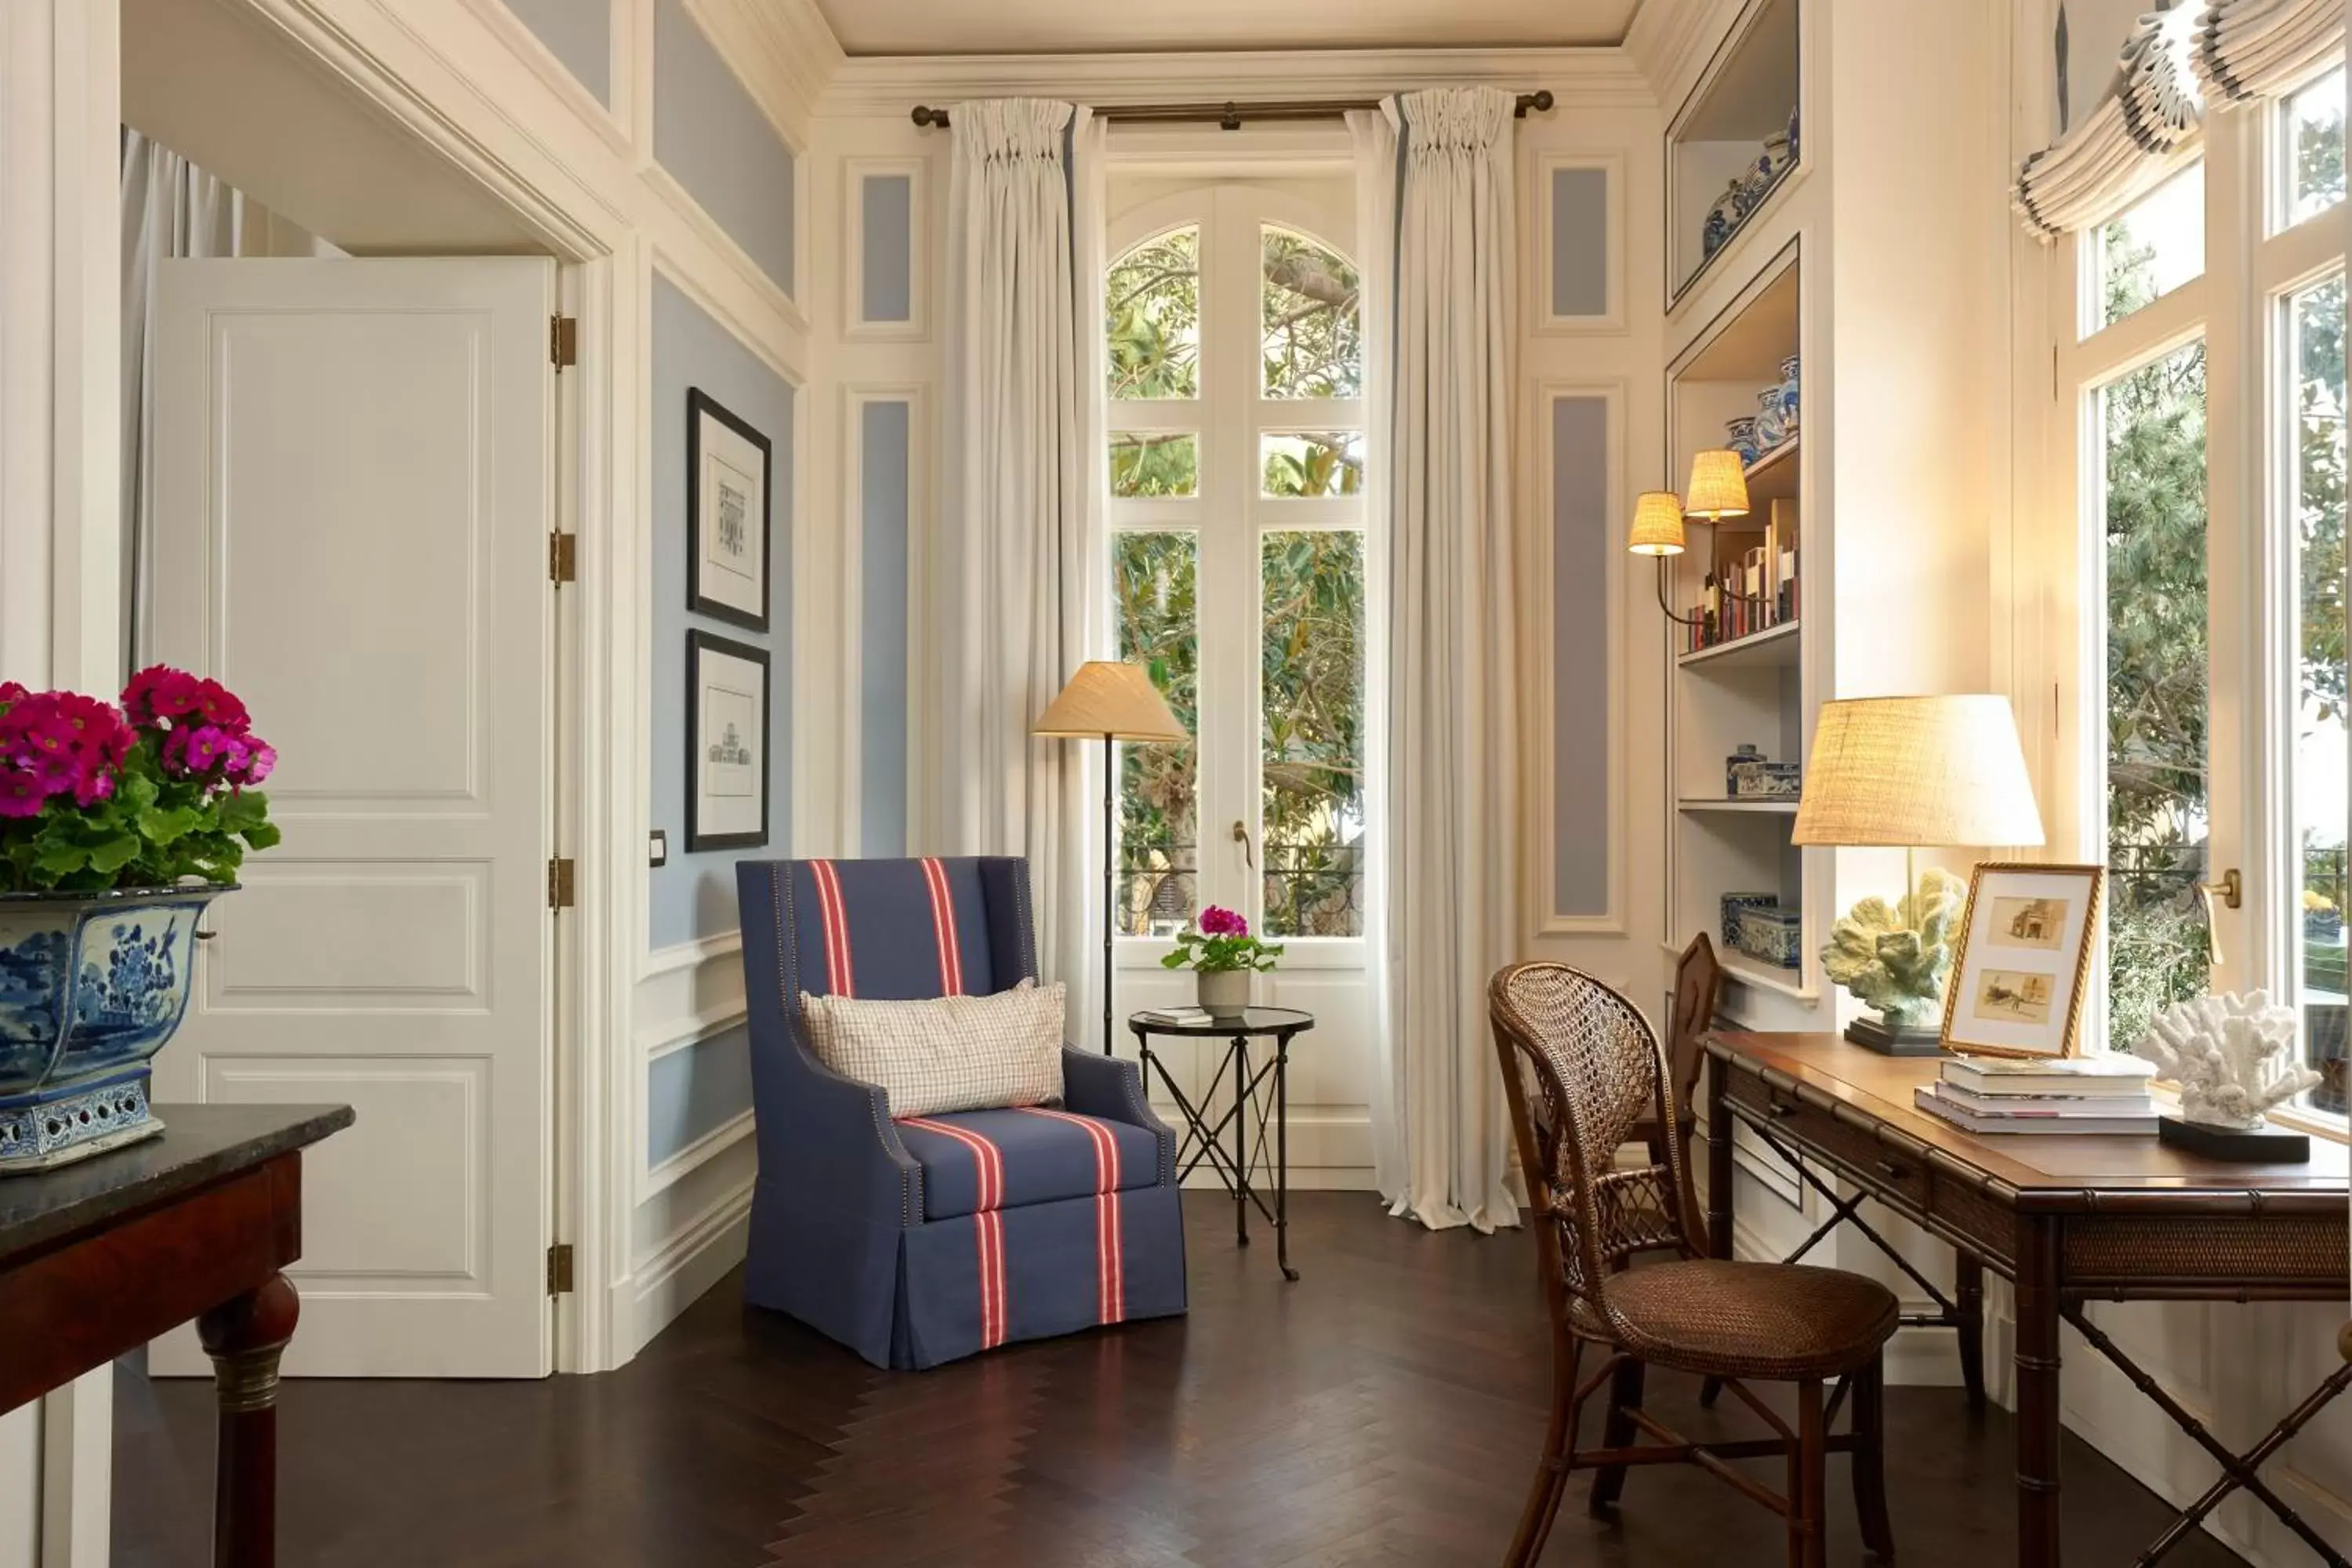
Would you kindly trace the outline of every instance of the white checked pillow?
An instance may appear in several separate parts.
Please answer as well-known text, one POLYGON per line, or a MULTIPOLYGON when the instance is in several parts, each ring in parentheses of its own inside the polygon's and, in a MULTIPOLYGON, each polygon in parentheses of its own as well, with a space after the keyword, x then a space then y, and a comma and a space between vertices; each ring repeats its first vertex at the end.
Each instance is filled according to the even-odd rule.
POLYGON ((1036 1105, 1061 1100, 1066 986, 1024 980, 1011 990, 986 995, 952 995, 934 999, 883 1000, 803 994, 802 1013, 811 1047, 826 1066, 844 1076, 885 1089, 893 1118, 1036 1105))

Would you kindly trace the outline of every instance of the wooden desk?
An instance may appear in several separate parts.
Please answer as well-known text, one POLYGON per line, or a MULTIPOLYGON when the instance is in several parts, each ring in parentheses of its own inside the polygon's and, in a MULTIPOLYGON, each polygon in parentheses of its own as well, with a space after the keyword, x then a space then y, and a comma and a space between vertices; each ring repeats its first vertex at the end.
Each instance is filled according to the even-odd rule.
MULTIPOLYGON (((2053 1568, 2060 1563, 2060 1323, 2069 1321, 2223 1465, 2224 1478, 2151 1552, 2187 1532, 2231 1490, 2242 1487, 2302 1531, 2326 1562, 2343 1563, 2259 1480, 2258 1466, 2352 1380, 2348 1363, 2247 1456, 2229 1455, 2081 1314, 2088 1300, 2346 1300, 2351 1282, 2352 1158, 2343 1145, 2315 1139, 2309 1164, 2240 1165, 2209 1161, 2139 1137, 1974 1136, 1914 1108, 1913 1089, 1939 1075, 1937 1059, 1887 1058, 1832 1036, 1719 1032, 1707 1034, 1708 1229, 1715 1256, 1732 1256, 1732 1120, 1745 1121, 1768 1142, 1832 1170, 1845 1183, 1953 1245, 1964 1261, 1996 1270, 2014 1282, 2020 1565, 2053 1568)), ((1964 1275, 1959 1328, 1965 1354, 1978 1329, 1964 1275)))
POLYGON ((299 1256, 299 1151, 352 1122, 349 1107, 157 1107, 163 1135, 47 1173, 0 1179, 0 1394, 3 1414, 194 1318, 215 1367, 219 1412, 214 1559, 216 1568, 269 1568, 275 1558, 275 1402, 278 1357, 294 1331, 297 1294, 279 1271, 299 1256))

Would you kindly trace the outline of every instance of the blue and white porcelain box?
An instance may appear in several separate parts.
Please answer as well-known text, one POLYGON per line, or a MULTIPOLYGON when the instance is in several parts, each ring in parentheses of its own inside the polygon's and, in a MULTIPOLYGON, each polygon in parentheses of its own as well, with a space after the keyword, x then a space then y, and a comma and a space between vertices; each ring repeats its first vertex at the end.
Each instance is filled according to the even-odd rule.
POLYGON ((149 1106, 150 1062, 183 1019, 192 989, 196 923, 205 907, 229 886, 191 886, 85 893, 0 893, 0 1174, 50 1168, 163 1131, 149 1106))

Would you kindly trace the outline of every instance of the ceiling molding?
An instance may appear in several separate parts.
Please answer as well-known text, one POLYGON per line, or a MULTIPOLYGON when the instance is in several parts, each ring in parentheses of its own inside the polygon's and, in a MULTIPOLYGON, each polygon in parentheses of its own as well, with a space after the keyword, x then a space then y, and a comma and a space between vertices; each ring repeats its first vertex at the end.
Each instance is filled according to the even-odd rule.
POLYGON ((742 49, 750 58, 753 68, 743 75, 770 117, 796 146, 806 146, 809 120, 819 111, 820 100, 845 57, 813 0, 684 0, 688 12, 722 49, 742 49))
POLYGON ((949 104, 967 99, 1022 96, 1048 97, 1101 106, 1194 96, 1218 100, 1331 96, 1370 97, 1442 86, 1492 85, 1524 89, 1550 87, 1563 109, 1653 107, 1658 100, 1623 47, 1600 47, 1475 49, 1380 49, 851 58, 842 61, 817 107, 821 117, 904 116, 918 102, 949 104))
POLYGON ((1727 35, 1746 0, 1643 0, 1628 31, 1623 47, 1649 85, 1663 110, 1672 117, 1705 69, 1720 40, 1727 35))

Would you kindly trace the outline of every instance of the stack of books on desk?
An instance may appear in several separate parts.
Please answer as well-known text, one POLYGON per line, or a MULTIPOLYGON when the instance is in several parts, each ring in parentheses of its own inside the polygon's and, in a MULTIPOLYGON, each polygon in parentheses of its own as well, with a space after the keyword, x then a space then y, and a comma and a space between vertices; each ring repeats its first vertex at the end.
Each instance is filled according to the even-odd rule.
POLYGON ((2155 1070, 2153 1064, 2129 1056, 2115 1055, 2098 1058, 2017 1059, 1958 1057, 1944 1061, 1939 1081, 1915 1089, 1918 1108, 1974 1133, 2010 1133, 2153 1135, 2157 1131, 2157 1109, 2148 1090, 2155 1070))

